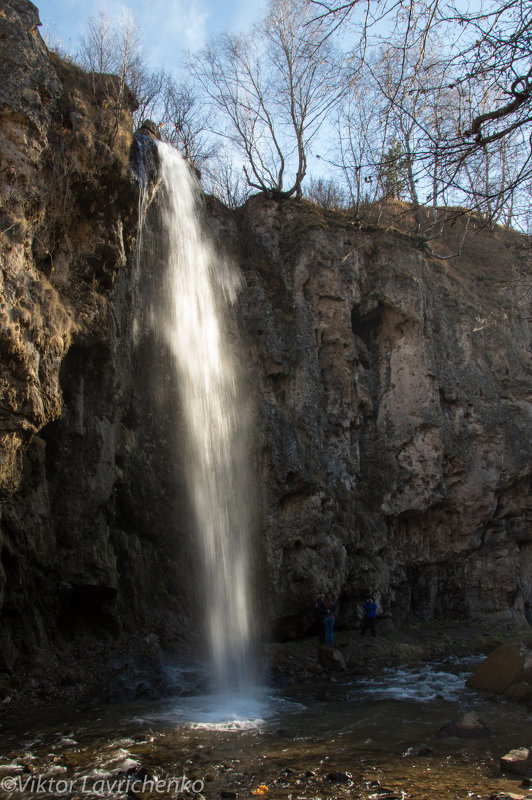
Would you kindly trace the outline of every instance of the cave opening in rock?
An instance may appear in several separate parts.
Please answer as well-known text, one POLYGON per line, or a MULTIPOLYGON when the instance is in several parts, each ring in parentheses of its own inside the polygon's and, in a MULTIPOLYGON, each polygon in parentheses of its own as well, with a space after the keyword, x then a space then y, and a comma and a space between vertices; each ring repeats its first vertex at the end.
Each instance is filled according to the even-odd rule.
POLYGON ((72 586, 71 590, 67 592, 58 619, 58 628, 67 639, 72 639, 85 635, 94 635, 101 636, 103 630, 116 636, 119 627, 114 608, 117 591, 111 587, 81 584, 72 586))
POLYGON ((384 306, 380 301, 376 308, 369 312, 362 314, 357 306, 353 308, 351 314, 351 326, 353 333, 361 339, 367 346, 375 340, 382 325, 383 321, 383 316, 384 306))

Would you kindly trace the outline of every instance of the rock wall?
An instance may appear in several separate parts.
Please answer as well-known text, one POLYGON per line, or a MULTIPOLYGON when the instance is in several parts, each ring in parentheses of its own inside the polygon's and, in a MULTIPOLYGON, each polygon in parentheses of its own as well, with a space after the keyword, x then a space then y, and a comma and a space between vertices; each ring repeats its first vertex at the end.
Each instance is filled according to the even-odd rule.
POLYGON ((160 446, 165 419, 152 413, 142 360, 143 337, 134 340, 136 294, 135 249, 138 187, 129 169, 132 97, 126 94, 120 107, 112 104, 118 87, 113 76, 90 76, 48 52, 38 32, 38 10, 26 0, 7 0, 0 14, 0 115, 1 181, 0 238, 2 261, 0 296, 0 487, 2 504, 0 523, 0 669, 8 672, 17 688, 32 670, 44 674, 74 658, 78 664, 102 659, 93 642, 104 642, 108 655, 123 637, 149 630, 174 639, 187 627, 180 613, 181 597, 175 587, 181 553, 167 533, 170 514, 185 517, 183 503, 168 475, 170 467, 160 446), (171 484, 173 497, 163 502, 171 484))
MULTIPOLYGON (((388 625, 444 617, 532 623, 532 528, 530 524, 531 386, 529 312, 516 308, 523 275, 531 273, 529 241, 511 232, 472 230, 460 259, 434 260, 409 233, 321 211, 309 204, 256 197, 235 213, 210 200, 206 208, 210 230, 240 264, 245 282, 237 311, 249 391, 256 413, 255 463, 261 499, 258 533, 267 616, 277 637, 299 636, 311 629, 315 596, 325 588, 340 597, 340 625, 357 625, 362 600, 372 592, 388 625)), ((0 19, 0 58, 6 78, 0 85, 0 247, 2 254, 0 305, 0 489, 3 503, 0 524, 0 666, 14 681, 37 667, 47 672, 69 653, 79 664, 96 641, 107 655, 136 633, 154 632, 166 645, 191 639, 197 592, 184 480, 186 459, 180 444, 180 417, 164 349, 140 324, 136 310, 157 287, 157 258, 139 270, 135 255, 138 190, 127 168, 131 142, 130 98, 118 115, 109 100, 116 88, 110 75, 91 77, 48 53, 38 33, 38 11, 26 0, 6 0, 0 19)), ((439 242, 452 253, 461 237, 460 221, 439 242)))
MULTIPOLYGON (((247 281, 241 304, 241 326, 250 344, 250 370, 255 370, 259 391, 261 439, 258 463, 263 499, 264 538, 268 548, 271 584, 275 589, 274 617, 279 635, 302 633, 312 620, 312 598, 325 588, 340 596, 340 624, 355 626, 366 594, 375 594, 384 618, 395 624, 448 617, 527 625, 532 622, 531 427, 530 313, 520 302, 531 266, 529 240, 502 229, 490 234, 480 226, 468 235, 461 257, 444 260, 433 258, 407 233, 368 225, 357 228, 351 220, 294 202, 279 203, 255 198, 242 210, 232 234, 247 281)), ((465 221, 456 221, 438 244, 448 254, 455 253, 465 221)))

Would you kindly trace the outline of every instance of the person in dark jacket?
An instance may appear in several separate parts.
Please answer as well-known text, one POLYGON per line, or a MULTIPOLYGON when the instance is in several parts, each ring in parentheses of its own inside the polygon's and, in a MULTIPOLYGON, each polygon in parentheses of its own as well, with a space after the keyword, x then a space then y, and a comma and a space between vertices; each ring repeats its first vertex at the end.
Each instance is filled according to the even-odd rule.
POLYGON ((317 622, 318 626, 318 634, 319 644, 322 645, 325 643, 325 629, 324 620, 326 615, 326 611, 323 600, 323 597, 319 597, 315 605, 317 622))
POLYGON ((318 617, 318 632, 320 644, 326 644, 333 647, 334 641, 334 632, 336 604, 328 593, 319 599, 316 604, 316 609, 318 617))
POLYGON ((364 636, 365 632, 369 628, 372 637, 376 636, 375 630, 377 606, 373 598, 368 598, 364 604, 364 613, 361 631, 359 635, 364 636))

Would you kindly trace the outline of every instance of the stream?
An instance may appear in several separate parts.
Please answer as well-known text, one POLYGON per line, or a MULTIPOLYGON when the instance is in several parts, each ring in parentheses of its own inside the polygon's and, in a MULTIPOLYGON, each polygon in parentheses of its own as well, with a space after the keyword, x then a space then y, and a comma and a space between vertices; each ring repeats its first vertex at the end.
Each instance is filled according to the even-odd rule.
POLYGON ((59 709, 2 715, 0 731, 0 798, 53 797, 86 798, 182 797, 228 798, 258 796, 296 800, 336 798, 361 798, 365 800, 487 798, 500 792, 532 797, 532 792, 521 786, 521 779, 501 774, 498 759, 511 748, 529 745, 531 714, 524 706, 485 699, 465 687, 465 680, 479 660, 468 659, 427 664, 423 667, 383 669, 376 675, 347 682, 341 679, 293 685, 278 691, 263 689, 253 698, 178 697, 161 701, 59 709), (442 736, 438 729, 467 710, 475 710, 490 730, 489 737, 465 739, 442 736))

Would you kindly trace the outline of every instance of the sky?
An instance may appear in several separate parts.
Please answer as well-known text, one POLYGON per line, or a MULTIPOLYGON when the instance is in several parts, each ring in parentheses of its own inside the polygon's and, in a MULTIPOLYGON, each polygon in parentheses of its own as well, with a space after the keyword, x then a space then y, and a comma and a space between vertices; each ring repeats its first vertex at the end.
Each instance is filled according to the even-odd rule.
POLYGON ((146 56, 152 68, 178 72, 182 65, 184 51, 201 49, 211 37, 225 30, 236 32, 247 29, 259 16, 264 5, 263 0, 108 0, 104 3, 98 0, 34 0, 39 10, 42 24, 41 34, 52 45, 58 43, 61 49, 74 54, 78 49, 80 36, 86 31, 87 21, 103 10, 110 16, 120 18, 123 12, 130 12, 144 35, 146 56))

